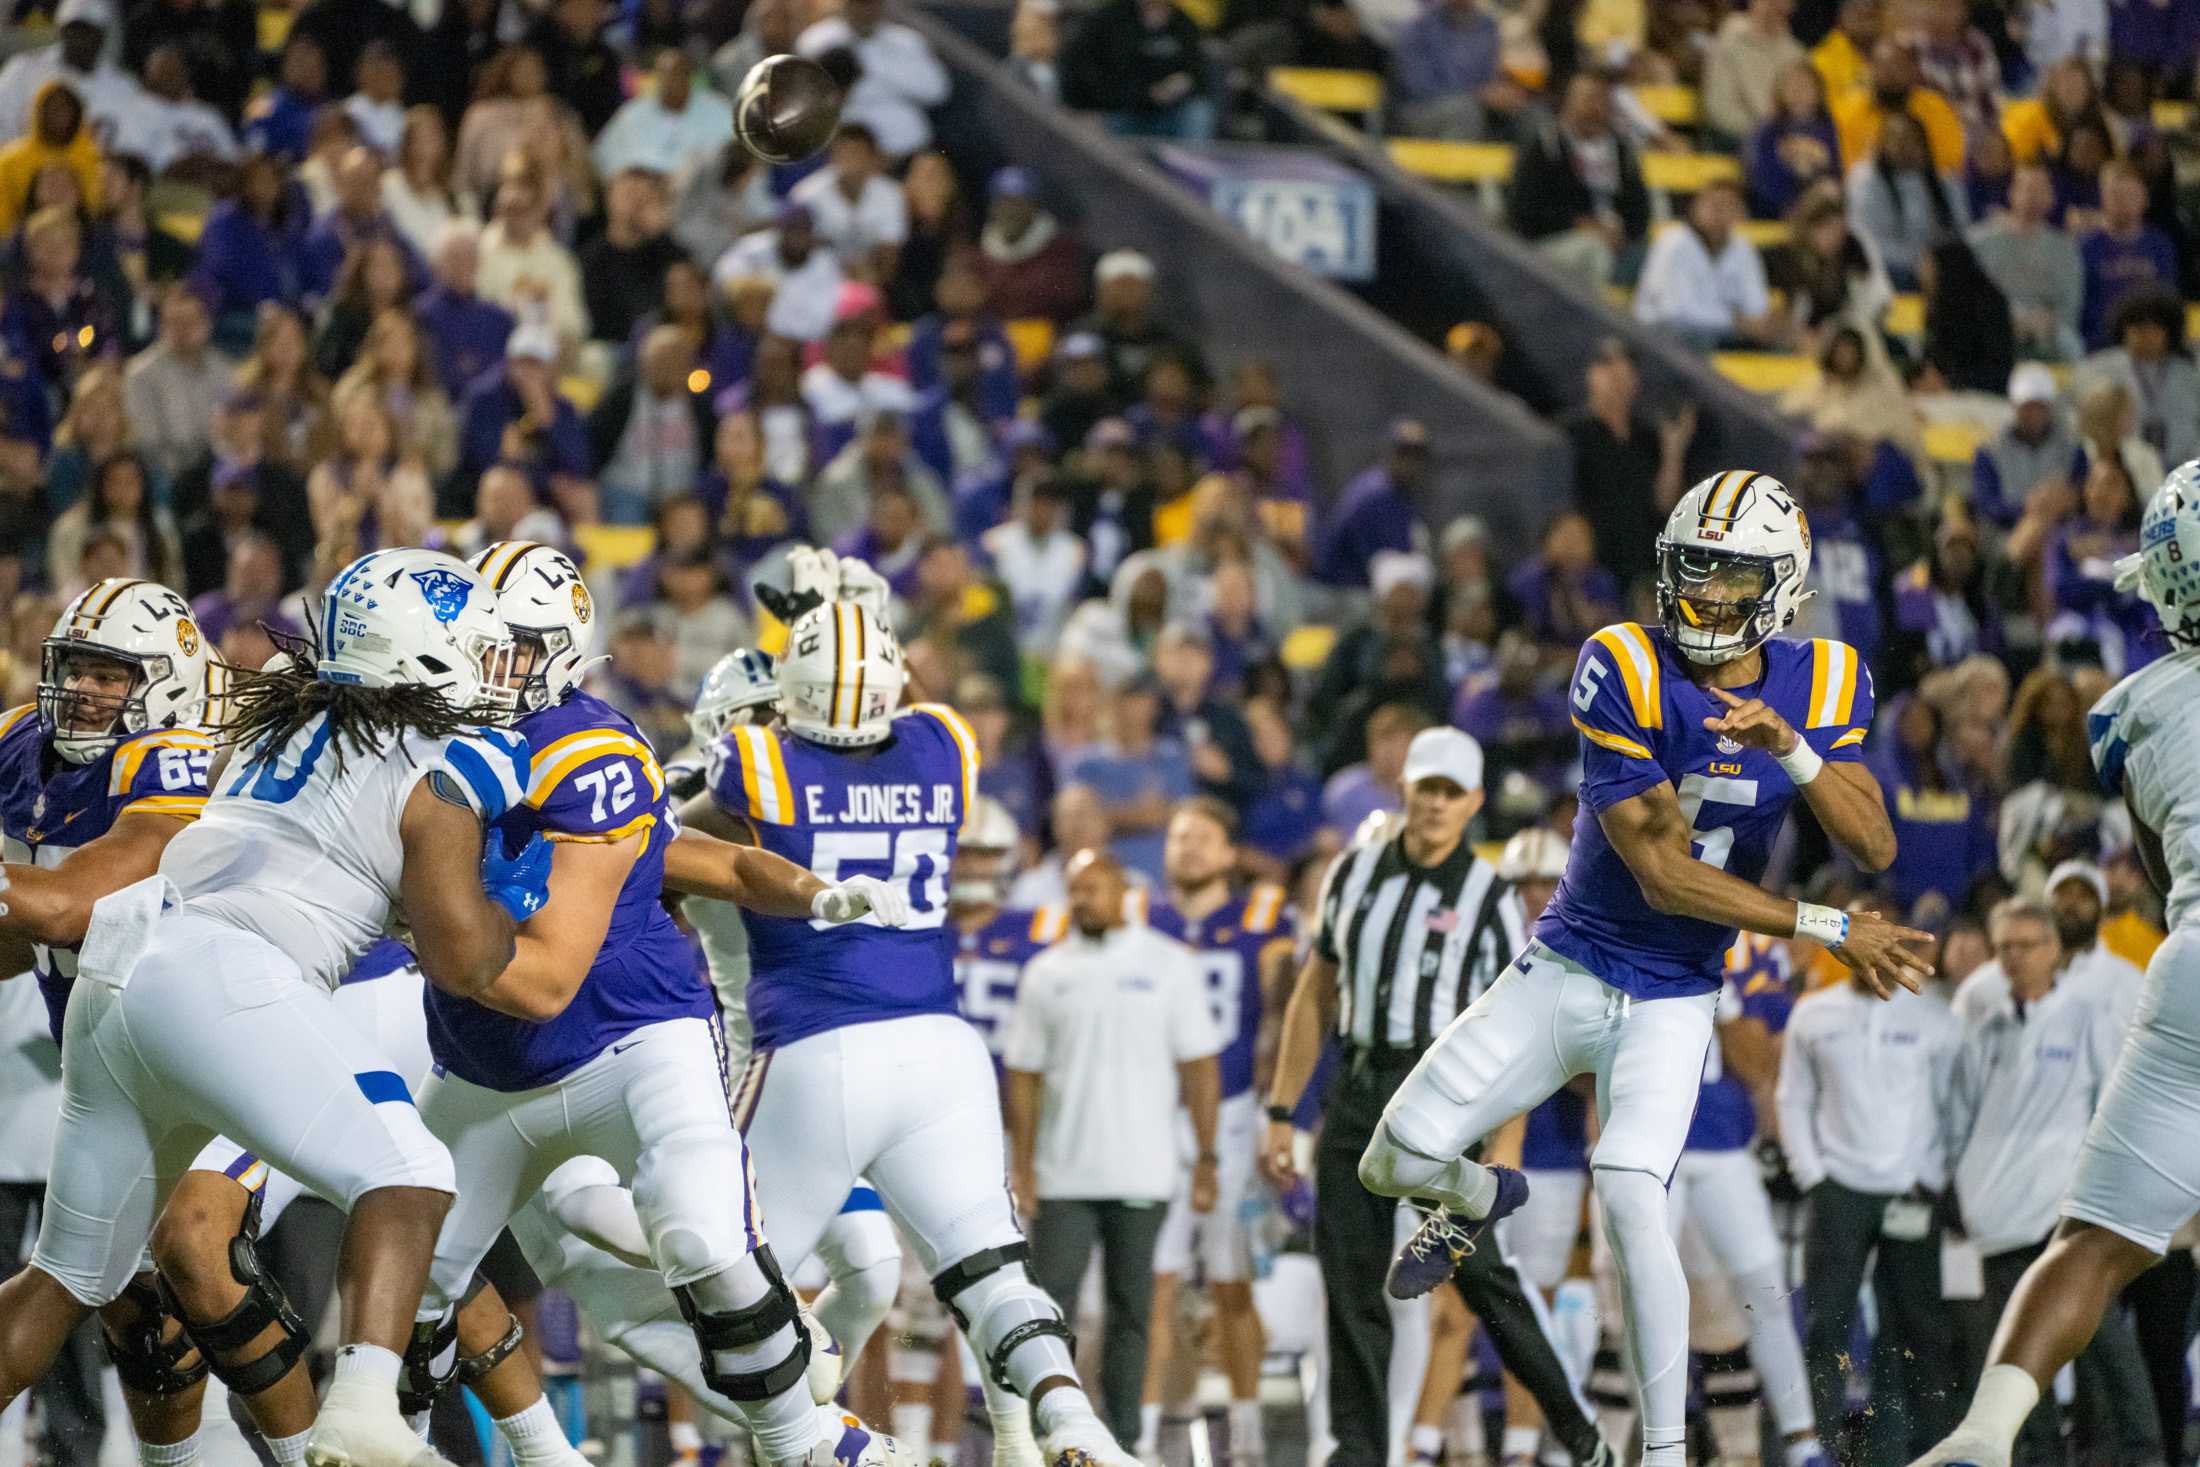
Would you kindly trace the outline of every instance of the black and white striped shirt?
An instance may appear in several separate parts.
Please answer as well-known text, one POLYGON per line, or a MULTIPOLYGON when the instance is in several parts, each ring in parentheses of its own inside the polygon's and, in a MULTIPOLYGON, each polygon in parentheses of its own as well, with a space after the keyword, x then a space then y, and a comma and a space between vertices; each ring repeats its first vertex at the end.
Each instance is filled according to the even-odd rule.
POLYGON ((1338 968, 1339 1033, 1353 1048, 1420 1054, 1457 1013, 1469 1005, 1525 946, 1527 938, 1521 908, 1511 886, 1463 840, 1447 860, 1432 868, 1417 867, 1406 858, 1402 835, 1350 849, 1336 858, 1325 879, 1315 951, 1338 968))

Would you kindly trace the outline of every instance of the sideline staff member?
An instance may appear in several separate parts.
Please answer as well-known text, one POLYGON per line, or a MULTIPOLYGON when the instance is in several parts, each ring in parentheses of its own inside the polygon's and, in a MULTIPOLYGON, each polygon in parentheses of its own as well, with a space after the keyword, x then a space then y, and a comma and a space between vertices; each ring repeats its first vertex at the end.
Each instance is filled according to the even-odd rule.
MULTIPOLYGON (((1526 945, 1525 925, 1517 896, 1466 840, 1466 828, 1483 803, 1480 745, 1456 728, 1435 728, 1414 736, 1403 770, 1406 799, 1402 831, 1355 846, 1338 856, 1325 877, 1318 930, 1287 1007, 1271 1091, 1261 1168, 1280 1187, 1293 1180, 1293 1112, 1316 1066, 1326 1033, 1337 1035, 1345 1064, 1327 1104, 1316 1162, 1315 1242, 1328 1304, 1331 1419, 1340 1441, 1331 1467, 1384 1467, 1390 1440, 1387 1389, 1392 1323, 1381 1284, 1394 1248, 1395 1201, 1369 1193, 1358 1177, 1359 1160, 1390 1098, 1432 1040, 1493 981, 1526 945)), ((1491 1239, 1460 1267, 1455 1282, 1467 1304, 1488 1328, 1505 1365, 1538 1400, 1554 1433, 1579 1464, 1611 1459, 1546 1330, 1541 1304, 1491 1239)))

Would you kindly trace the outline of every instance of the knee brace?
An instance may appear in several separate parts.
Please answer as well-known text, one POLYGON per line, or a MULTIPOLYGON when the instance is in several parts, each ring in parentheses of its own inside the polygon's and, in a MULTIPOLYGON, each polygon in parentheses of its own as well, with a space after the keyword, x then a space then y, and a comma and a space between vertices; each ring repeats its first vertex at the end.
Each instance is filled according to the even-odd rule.
POLYGON ((416 1321, 404 1352, 397 1395, 400 1412, 410 1418, 430 1411, 445 1388, 452 1383, 469 1384, 480 1379, 517 1348, 525 1334, 517 1318, 512 1316, 505 1337, 475 1357, 459 1357, 457 1315, 488 1285, 486 1277, 476 1272, 458 1303, 449 1307, 437 1319, 416 1321))
POLYGON ((764 1297, 752 1305, 728 1310, 707 1310, 696 1299, 693 1285, 674 1286, 671 1291, 700 1346, 704 1379, 715 1391, 735 1402, 766 1400, 778 1396, 806 1378, 813 1346, 808 1328, 801 1323, 801 1309, 768 1246, 759 1246, 752 1255, 768 1287, 764 1297), (792 1325, 794 1344, 786 1358, 761 1370, 733 1371, 720 1366, 720 1353, 750 1349, 764 1344, 792 1325))
POLYGON ((170 1308, 183 1319, 184 1327, 212 1371, 233 1393, 248 1397, 266 1391, 286 1375, 306 1351, 311 1341, 303 1322, 276 1278, 265 1268, 256 1247, 263 1194, 254 1193, 239 1232, 229 1243, 229 1262, 233 1278, 247 1290, 244 1298, 226 1315, 214 1321, 196 1321, 183 1314, 163 1280, 160 1286, 170 1308), (232 1362, 223 1358, 226 1353, 243 1349, 271 1326, 279 1328, 280 1338, 262 1354, 248 1360, 232 1362))
POLYGON ((198 1348, 182 1319, 169 1308, 166 1294, 149 1278, 132 1279, 122 1294, 139 1312, 136 1321, 118 1335, 111 1327, 102 1331, 107 1354, 124 1386, 145 1396, 164 1397, 179 1394, 202 1381, 210 1372, 205 1353, 185 1364, 198 1348), (166 1337, 166 1325, 172 1318, 180 1325, 173 1338, 166 1337))
POLYGON ((1074 1354, 1075 1336, 1054 1301, 1030 1279, 1024 1265, 1029 1246, 1022 1241, 974 1253, 934 1277, 933 1287, 982 1356, 994 1382, 1002 1389, 1025 1393, 1010 1367, 1011 1356, 1022 1346, 1049 1338, 1058 1339, 1064 1352, 1074 1354))

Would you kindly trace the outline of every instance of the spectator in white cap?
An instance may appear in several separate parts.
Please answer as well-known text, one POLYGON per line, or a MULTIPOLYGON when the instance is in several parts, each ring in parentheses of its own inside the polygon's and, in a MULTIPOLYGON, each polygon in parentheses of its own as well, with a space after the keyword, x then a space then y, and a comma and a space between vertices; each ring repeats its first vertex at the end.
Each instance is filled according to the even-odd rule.
POLYGON ((31 108, 39 90, 53 80, 66 80, 84 101, 95 135, 108 138, 134 115, 142 99, 141 87, 128 73, 102 57, 107 40, 117 28, 114 0, 63 0, 55 15, 60 43, 18 53, 0 67, 0 142, 11 141, 29 132, 31 108))
MULTIPOLYGON (((2136 1008, 2142 974, 2137 966, 2109 951, 2099 936, 2109 899, 2108 881, 2098 865, 2074 859, 2061 862, 2050 871, 2041 889, 2040 906, 2051 914, 2060 949, 2057 983, 2110 1009, 2117 1034, 2122 1034, 2136 1008)), ((1957 1017, 1972 1021, 2009 999, 2010 979, 1998 958, 1982 965, 1963 980, 1952 998, 1957 1017)))
POLYGON ((1977 449, 1972 467, 1972 501, 1976 514, 2003 527, 2013 525, 2034 493, 2044 485, 2068 486, 2071 465, 2080 446, 2066 416, 2058 406, 2058 388, 2053 371, 2039 362, 2024 362, 2012 370, 2007 395, 2014 414, 2008 423, 1977 449))
POLYGON ((486 373, 468 390, 461 412, 460 482, 472 483, 491 466, 505 462, 525 468, 537 489, 590 482, 593 469, 588 438, 578 410, 559 392, 556 373, 561 343, 556 329, 546 321, 531 320, 511 331, 501 372, 486 373))
POLYGON ((1095 308, 1072 329, 1097 335, 1106 347, 1113 389, 1119 403, 1127 405, 1139 395, 1147 368, 1156 356, 1173 350, 1191 366, 1195 380, 1206 381, 1204 360, 1190 340, 1156 322, 1154 312, 1155 263, 1136 249, 1120 248, 1104 253, 1094 266, 1095 308))

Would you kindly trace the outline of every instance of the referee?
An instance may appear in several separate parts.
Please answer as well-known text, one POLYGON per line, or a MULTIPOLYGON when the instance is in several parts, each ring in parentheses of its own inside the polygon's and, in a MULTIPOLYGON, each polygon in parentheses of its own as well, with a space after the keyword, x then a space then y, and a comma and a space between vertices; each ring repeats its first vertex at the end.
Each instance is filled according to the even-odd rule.
MULTIPOLYGON (((1325 1033, 1336 1033, 1344 1065, 1324 1111, 1315 1169, 1315 1245, 1324 1280, 1330 1353, 1330 1417, 1339 1442, 1331 1467, 1385 1467, 1389 1438, 1387 1388, 1393 1331, 1382 1283, 1394 1246, 1395 1201, 1369 1193, 1358 1178, 1359 1161, 1389 1099, 1435 1036, 1500 974, 1526 944, 1518 898, 1464 837, 1482 802, 1483 753, 1473 738, 1454 728, 1435 728, 1414 737, 1404 767, 1404 830, 1352 847, 1336 858, 1325 876, 1318 929, 1287 1007, 1269 1100, 1262 1169, 1280 1187, 1293 1181, 1294 1111, 1320 1059, 1325 1033)), ((1552 1432, 1579 1464, 1610 1463, 1610 1454, 1547 1332, 1540 1298, 1523 1281, 1500 1245, 1487 1241, 1463 1262, 1454 1280, 1462 1298, 1488 1330, 1505 1366, 1537 1400, 1552 1432)))

